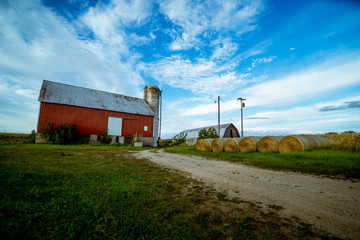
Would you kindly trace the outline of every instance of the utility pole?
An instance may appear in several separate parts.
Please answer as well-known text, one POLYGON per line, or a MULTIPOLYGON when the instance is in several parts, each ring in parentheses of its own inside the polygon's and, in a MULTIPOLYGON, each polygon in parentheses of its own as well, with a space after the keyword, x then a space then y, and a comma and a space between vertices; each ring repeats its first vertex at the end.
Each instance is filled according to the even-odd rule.
POLYGON ((216 101, 215 99, 215 103, 218 103, 218 134, 220 138, 220 96, 218 96, 218 100, 216 101))
POLYGON ((242 102, 246 100, 246 99, 239 97, 241 98, 237 98, 237 102, 238 101, 240 100, 241 102, 241 137, 243 137, 243 107, 245 107, 245 103, 242 102))

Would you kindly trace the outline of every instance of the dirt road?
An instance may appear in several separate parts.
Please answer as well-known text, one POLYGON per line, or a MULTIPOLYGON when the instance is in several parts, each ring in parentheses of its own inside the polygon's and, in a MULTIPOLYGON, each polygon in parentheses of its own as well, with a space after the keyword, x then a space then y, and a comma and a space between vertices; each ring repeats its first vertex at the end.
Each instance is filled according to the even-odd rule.
POLYGON ((360 239, 360 182, 354 182, 342 180, 338 180, 309 175, 273 171, 250 167, 240 164, 207 159, 194 156, 166 153, 162 151, 155 152, 150 150, 135 152, 135 156, 139 158, 146 158, 165 167, 179 170, 185 172, 190 173, 191 177, 202 181, 219 191, 227 193, 229 197, 236 197, 247 201, 256 202, 261 202, 261 206, 265 209, 270 205, 275 205, 283 207, 279 212, 280 216, 289 218, 295 216, 307 223, 312 224, 319 229, 322 229, 338 237, 356 239, 360 239))

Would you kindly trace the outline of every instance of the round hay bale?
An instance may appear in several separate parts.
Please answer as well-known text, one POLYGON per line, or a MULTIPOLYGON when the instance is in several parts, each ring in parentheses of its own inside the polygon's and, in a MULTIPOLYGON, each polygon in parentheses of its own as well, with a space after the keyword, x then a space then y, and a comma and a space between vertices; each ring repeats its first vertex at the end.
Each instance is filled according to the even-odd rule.
POLYGON ((335 144, 335 141, 327 137, 323 137, 322 135, 322 139, 323 138, 325 142, 325 146, 327 146, 331 144, 335 144))
POLYGON ((279 145, 279 149, 280 153, 284 153, 301 152, 317 147, 319 141, 316 141, 312 136, 308 135, 288 135, 290 136, 286 136, 281 139, 279 145))
POLYGON ((224 145, 226 141, 226 139, 224 138, 216 138, 218 139, 214 139, 211 144, 211 148, 213 152, 222 152, 224 149, 224 145))
POLYGON ((317 135, 312 135, 313 138, 316 139, 317 143, 318 146, 316 147, 325 147, 330 144, 335 142, 332 141, 334 140, 329 139, 329 138, 317 135))
POLYGON ((196 144, 195 145, 195 146, 197 150, 202 150, 200 148, 202 140, 201 139, 197 140, 196 144))
POLYGON ((228 138, 225 143, 224 146, 224 150, 227 152, 239 152, 239 142, 240 142, 242 138, 228 138))
POLYGON ((283 136, 266 136, 262 138, 261 138, 257 144, 257 151, 262 152, 277 152, 280 150, 278 149, 279 143, 283 136))
POLYGON ((211 143, 212 143, 214 139, 206 139, 202 140, 202 141, 200 145, 200 150, 203 151, 210 152, 211 150, 211 143))
POLYGON ((240 141, 239 146, 241 152, 245 152, 256 151, 258 141, 262 138, 260 137, 245 137, 240 141))

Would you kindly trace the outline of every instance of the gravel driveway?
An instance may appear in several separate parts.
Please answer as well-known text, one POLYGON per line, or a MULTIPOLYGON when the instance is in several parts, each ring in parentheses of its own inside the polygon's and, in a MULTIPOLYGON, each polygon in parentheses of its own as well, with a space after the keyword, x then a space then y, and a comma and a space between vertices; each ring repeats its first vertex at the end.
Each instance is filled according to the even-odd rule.
POLYGON ((134 153, 135 157, 149 159, 149 160, 167 168, 176 169, 185 172, 190 173, 191 177, 202 181, 219 191, 227 193, 229 197, 236 197, 246 201, 257 202, 261 202, 261 206, 266 210, 270 204, 283 207, 279 212, 280 216, 290 218, 295 216, 308 223, 342 238, 360 239, 360 181, 354 182, 346 180, 341 180, 303 174, 284 172, 280 172, 245 166, 241 164, 215 160, 211 160, 195 156, 167 153, 161 150, 156 152, 152 150, 147 150, 134 153))

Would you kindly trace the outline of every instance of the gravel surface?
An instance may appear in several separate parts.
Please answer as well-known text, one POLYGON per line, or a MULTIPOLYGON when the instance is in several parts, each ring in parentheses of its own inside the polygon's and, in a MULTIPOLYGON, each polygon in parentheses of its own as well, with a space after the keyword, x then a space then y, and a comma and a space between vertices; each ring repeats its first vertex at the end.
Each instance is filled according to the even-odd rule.
POLYGON ((186 155, 167 153, 163 151, 144 150, 133 154, 139 158, 145 158, 167 168, 179 170, 190 174, 192 178, 200 180, 213 187, 218 191, 227 193, 229 197, 236 197, 243 200, 254 202, 266 209, 273 205, 283 207, 279 211, 280 216, 288 218, 295 217, 299 218, 306 223, 312 224, 318 229, 324 230, 340 238, 360 239, 360 181, 354 182, 346 180, 333 179, 317 176, 285 172, 280 172, 245 166, 241 164, 215 160, 211 160, 201 157, 186 155))

